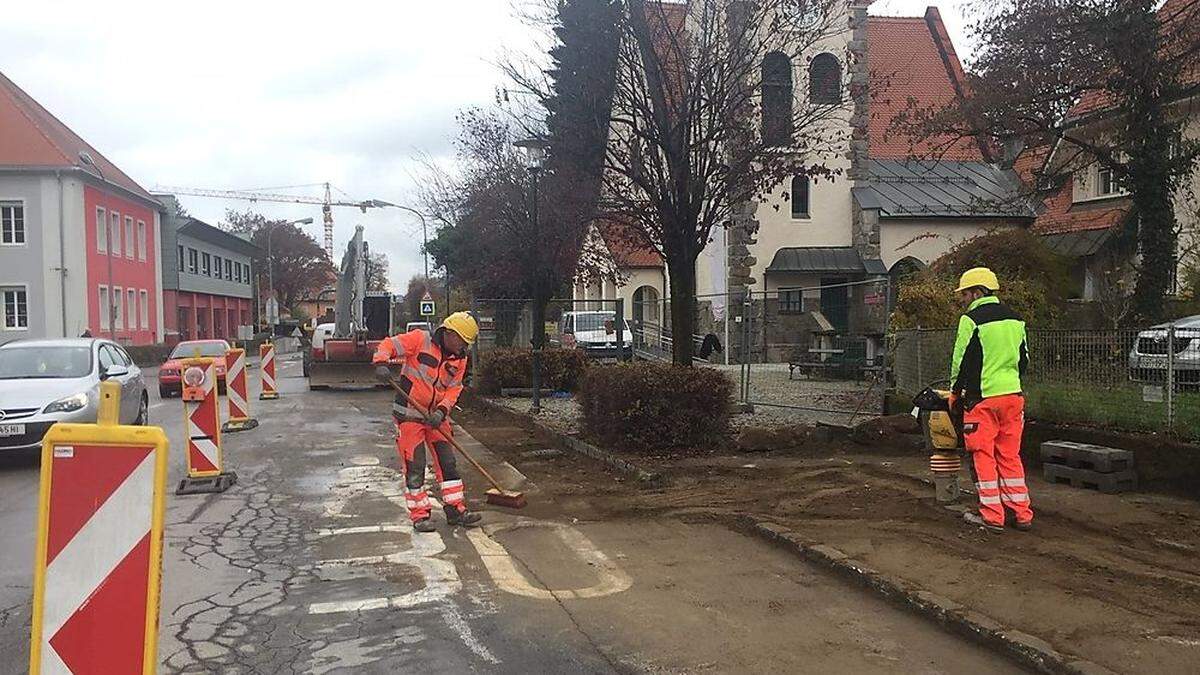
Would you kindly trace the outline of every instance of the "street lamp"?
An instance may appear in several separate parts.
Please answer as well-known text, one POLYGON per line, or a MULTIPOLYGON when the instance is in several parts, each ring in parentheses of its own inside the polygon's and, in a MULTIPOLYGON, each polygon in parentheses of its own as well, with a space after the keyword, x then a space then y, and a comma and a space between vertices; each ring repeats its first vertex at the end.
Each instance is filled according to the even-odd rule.
POLYGON ((427 281, 429 278, 429 262, 427 248, 427 225, 424 215, 419 211, 413 208, 380 200, 371 199, 364 202, 364 206, 370 208, 379 208, 388 207, 400 209, 411 213, 415 215, 420 219, 422 226, 424 266, 424 276, 427 281))
MULTIPOLYGON (((115 331, 115 320, 116 300, 113 286, 112 249, 113 242, 107 214, 103 226, 107 233, 106 238, 107 244, 106 251, 107 265, 109 336, 110 340, 116 342, 115 331)), ((102 182, 106 180, 101 170, 87 151, 79 151, 78 156, 83 164, 93 168, 102 182)))
POLYGON ((531 413, 540 413, 541 357, 544 344, 545 330, 544 312, 541 303, 541 266, 540 262, 538 196, 538 181, 547 156, 548 142, 538 137, 515 141, 514 146, 521 150, 525 161, 525 165, 531 176, 532 194, 531 214, 532 234, 530 251, 534 258, 533 263, 533 332, 531 365, 532 394, 531 413))
MULTIPOLYGON (((268 300, 274 299, 273 276, 273 263, 271 242, 274 229, 280 224, 295 225, 306 225, 314 222, 313 218, 309 217, 302 219, 296 220, 285 223, 278 222, 272 225, 268 228, 267 241, 268 282, 268 300)), ((269 320, 269 325, 274 326, 274 323, 269 320)))

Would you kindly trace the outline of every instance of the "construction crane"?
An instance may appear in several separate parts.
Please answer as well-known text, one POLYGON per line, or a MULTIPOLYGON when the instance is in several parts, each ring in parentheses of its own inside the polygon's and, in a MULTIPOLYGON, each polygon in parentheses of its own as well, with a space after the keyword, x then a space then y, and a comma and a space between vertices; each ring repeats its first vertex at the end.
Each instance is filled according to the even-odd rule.
POLYGON ((324 226, 324 249, 329 259, 333 261, 333 227, 332 206, 358 208, 364 213, 370 208, 382 208, 390 205, 376 200, 352 201, 334 201, 331 197, 331 186, 329 182, 322 183, 324 190, 324 198, 242 190, 227 190, 163 186, 156 186, 155 191, 182 195, 228 199, 237 199, 251 201, 308 204, 318 204, 322 206, 324 226))

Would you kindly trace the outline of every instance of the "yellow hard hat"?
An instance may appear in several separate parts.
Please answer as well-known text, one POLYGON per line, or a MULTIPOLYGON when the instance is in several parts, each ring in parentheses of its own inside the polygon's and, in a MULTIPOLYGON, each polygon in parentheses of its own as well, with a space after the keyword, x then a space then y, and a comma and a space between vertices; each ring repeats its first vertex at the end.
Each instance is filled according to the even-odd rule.
POLYGON ((473 344, 478 336, 479 330, 476 320, 467 312, 457 312, 448 316, 441 325, 441 327, 455 332, 469 345, 473 344))
POLYGON ((982 287, 992 291, 998 291, 1000 288, 997 276, 989 268, 983 267, 977 267, 968 270, 962 274, 956 292, 960 292, 975 287, 982 287))

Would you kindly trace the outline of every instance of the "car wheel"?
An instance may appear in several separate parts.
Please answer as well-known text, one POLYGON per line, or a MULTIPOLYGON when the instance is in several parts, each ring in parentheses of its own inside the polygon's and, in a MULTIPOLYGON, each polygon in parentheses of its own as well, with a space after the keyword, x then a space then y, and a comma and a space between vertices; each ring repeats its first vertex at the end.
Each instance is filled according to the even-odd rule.
POLYGON ((166 399, 171 397, 171 390, 168 388, 159 385, 159 391, 160 399, 166 399))
POLYGON ((140 404, 139 412, 134 424, 138 426, 146 426, 148 423, 148 408, 149 410, 148 394, 143 393, 140 404))

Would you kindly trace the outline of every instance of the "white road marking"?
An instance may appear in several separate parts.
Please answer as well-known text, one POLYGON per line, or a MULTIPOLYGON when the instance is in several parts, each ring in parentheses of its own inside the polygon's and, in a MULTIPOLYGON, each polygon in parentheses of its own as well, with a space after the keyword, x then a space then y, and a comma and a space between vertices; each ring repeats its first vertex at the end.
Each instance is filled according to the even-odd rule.
POLYGON ((359 534, 408 531, 409 527, 402 527, 398 524, 382 524, 378 525, 373 525, 353 527, 335 528, 324 528, 316 531, 316 536, 334 536, 350 534, 359 534))
POLYGON ((612 561, 579 531, 568 525, 550 522, 523 520, 489 525, 482 528, 469 530, 467 536, 476 549, 489 573, 499 588, 513 594, 545 600, 555 599, 559 600, 597 598, 625 591, 632 585, 632 578, 612 561), (504 546, 489 535, 502 531, 528 527, 540 527, 553 530, 568 548, 574 551, 586 564, 591 565, 601 579, 593 586, 581 589, 557 590, 534 587, 517 568, 504 546))

